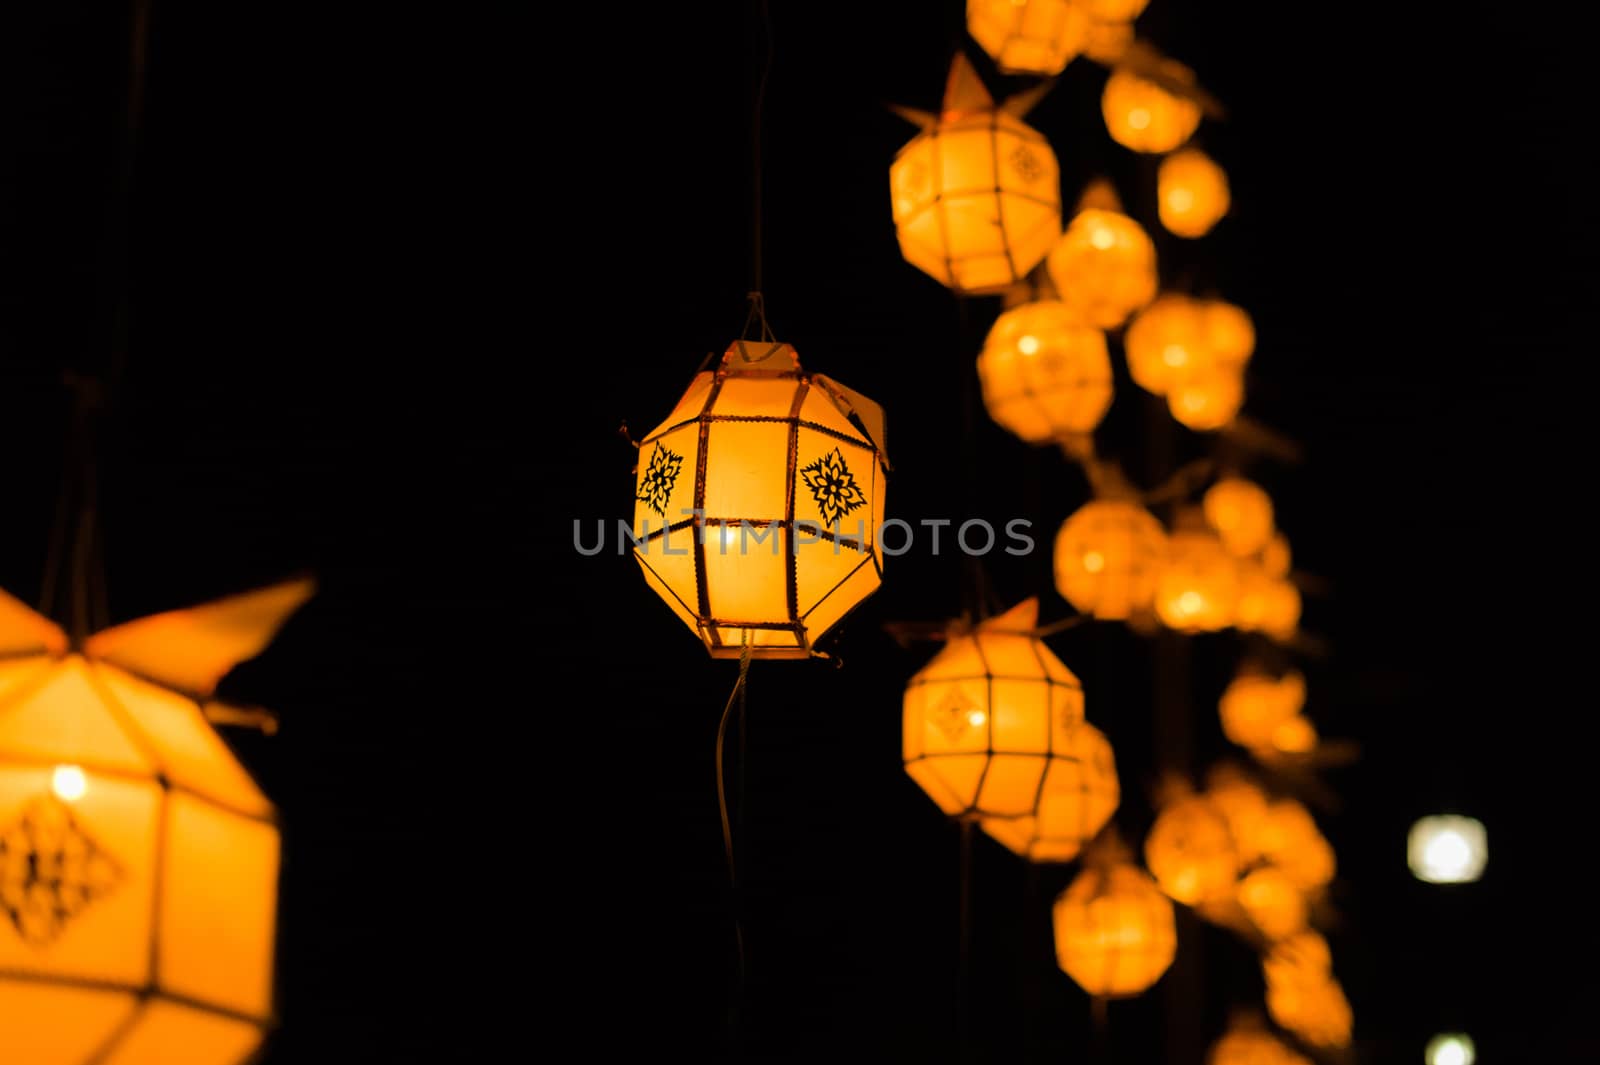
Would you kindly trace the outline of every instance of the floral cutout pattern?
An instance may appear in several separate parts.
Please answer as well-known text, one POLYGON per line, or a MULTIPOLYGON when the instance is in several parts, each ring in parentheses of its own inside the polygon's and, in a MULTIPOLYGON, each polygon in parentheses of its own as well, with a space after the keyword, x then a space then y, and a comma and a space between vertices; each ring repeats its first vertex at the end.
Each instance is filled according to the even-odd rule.
POLYGON ((19 819, 0 830, 0 912, 7 916, 25 942, 37 947, 47 947, 61 935, 69 922, 95 901, 109 894, 124 875, 118 863, 79 826, 70 808, 52 795, 33 799, 24 806, 19 819))
POLYGON ((839 449, 836 448, 801 469, 801 477, 812 494, 825 525, 834 526, 847 514, 865 505, 867 500, 848 467, 839 449))
POLYGON ((683 456, 657 443, 640 483, 636 499, 644 503, 662 517, 666 517, 666 507, 683 463, 683 456))

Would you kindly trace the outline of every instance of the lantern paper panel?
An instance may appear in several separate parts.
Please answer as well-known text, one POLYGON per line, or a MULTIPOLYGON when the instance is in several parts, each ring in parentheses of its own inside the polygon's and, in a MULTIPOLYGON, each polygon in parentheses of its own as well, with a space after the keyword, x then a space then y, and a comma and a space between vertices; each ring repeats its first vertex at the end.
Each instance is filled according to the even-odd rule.
POLYGON ((633 527, 634 553, 649 584, 716 658, 738 658, 748 642, 752 658, 807 658, 817 640, 881 583, 883 556, 876 534, 882 521, 887 470, 881 407, 827 377, 804 373, 790 345, 738 341, 729 348, 717 370, 699 374, 669 417, 640 442, 633 527))
POLYGON ((1239 868, 1239 860, 1226 819, 1206 798, 1190 795, 1171 803, 1159 813, 1146 839, 1145 852, 1147 866, 1161 888, 1175 900, 1193 906, 1226 898, 1234 892, 1239 868))
POLYGON ((936 116, 903 111, 923 124, 923 130, 899 151, 890 169, 891 201, 900 248, 907 261, 958 292, 969 294, 995 293, 1022 280, 1048 253, 1061 233, 1059 165, 1047 140, 1008 109, 1024 110, 1027 100, 1010 101, 997 107, 965 57, 958 55, 952 66, 942 112, 936 116))
POLYGON ((1174 383, 1167 393, 1169 411, 1176 421, 1197 432, 1210 432, 1225 428, 1236 418, 1244 400, 1244 385, 1241 371, 1223 366, 1212 366, 1187 375, 1174 383))
POLYGON ((1297 799, 1281 798, 1269 803, 1266 817, 1261 829, 1261 852, 1266 862, 1279 869, 1302 890, 1308 892, 1321 889, 1331 882, 1336 872, 1336 856, 1331 845, 1322 834, 1310 812, 1297 799))
POLYGON ((1090 323, 1105 330, 1120 327, 1129 315, 1155 298, 1158 285, 1155 245, 1139 224, 1127 215, 1106 207, 1086 206, 1075 215, 1048 256, 1046 267, 1063 303, 1090 323))
POLYGON ((1034 862, 1067 862, 1077 857, 1085 845, 1104 828, 1120 802, 1120 790, 1112 747, 1102 732, 1085 721, 1077 725, 1065 739, 1065 746, 1051 751, 1043 780, 1039 788, 1032 813, 1018 817, 981 817, 980 826, 987 834, 1017 854, 1034 862))
POLYGON ((1166 533, 1157 520, 1138 502, 1120 499, 1102 499, 1089 502, 1070 515, 1059 530, 1054 547, 1054 576, 1059 593, 1081 612, 1106 620, 1122 620, 1149 610, 1167 554, 1166 533))
POLYGON ((1102 111, 1108 132, 1114 141, 1134 151, 1155 154, 1170 152, 1185 143, 1198 127, 1201 117, 1201 106, 1184 91, 1195 87, 1194 73, 1183 65, 1171 60, 1161 60, 1154 78, 1125 67, 1116 68, 1108 79, 1102 94, 1102 111))
POLYGON ((1162 622, 1170 628, 1186 632, 1218 631, 1232 624, 1238 592, 1238 565, 1210 529, 1181 515, 1169 539, 1167 560, 1157 584, 1155 596, 1155 609, 1162 622))
POLYGON ((1085 323, 1059 301, 1047 300, 1023 304, 1004 312, 992 326, 976 365, 985 404, 995 422, 1026 442, 1036 444, 1058 441, 1091 432, 1104 416, 1112 401, 1112 369, 1103 332, 1085 323))
POLYGON ((1302 888, 1284 872, 1269 865, 1254 870, 1240 880, 1237 886, 1237 901, 1257 930, 1269 941, 1283 939, 1306 928, 1309 917, 1308 901, 1302 888))
POLYGON ((1058 75, 1074 57, 1084 50, 1090 33, 1091 16, 1076 0, 967 0, 967 24, 970 35, 989 55, 1004 74, 1058 75))
POLYGON ((963 634, 952 636, 938 654, 908 682, 903 701, 903 759, 906 771, 948 816, 1021 818, 1039 815, 1042 791, 1051 788, 1052 804, 1082 790, 1082 767, 1094 767, 1094 749, 1073 734, 1083 721, 1084 699, 1081 683, 1035 634, 1038 601, 1031 599, 963 634), (1077 762, 1087 755, 1090 762, 1058 767, 1058 758, 1077 762))
POLYGON ((1202 237, 1226 215, 1231 203, 1231 195, 1226 173, 1209 156, 1195 148, 1186 148, 1169 154, 1161 161, 1157 174, 1158 217, 1167 230, 1177 236, 1192 239, 1202 237))
POLYGON ((1120 862, 1108 865, 1092 865, 1081 872, 1054 904, 1053 919, 1058 965, 1090 995, 1106 998, 1128 997, 1146 991, 1170 967, 1176 951, 1175 919, 1172 903, 1143 871, 1132 865, 1120 862))
POLYGON ((275 810, 209 723, 198 703, 233 665, 258 653, 311 591, 310 582, 298 581, 204 606, 130 622, 91 636, 77 652, 55 626, 0 592, 0 647, 16 655, 0 663, 0 1018, 0 1060, 47 1064, 236 1065, 255 1051, 272 1019, 279 838, 275 810))

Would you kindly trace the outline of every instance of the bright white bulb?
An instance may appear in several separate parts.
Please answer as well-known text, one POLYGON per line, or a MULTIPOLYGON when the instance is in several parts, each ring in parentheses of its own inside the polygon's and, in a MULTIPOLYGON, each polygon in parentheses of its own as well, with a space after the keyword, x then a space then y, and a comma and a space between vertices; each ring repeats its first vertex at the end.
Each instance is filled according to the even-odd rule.
POLYGON ((1426 1065, 1475 1065, 1475 1048, 1472 1040, 1464 1034, 1450 1033, 1435 1036, 1428 1044, 1425 1053, 1426 1065))
POLYGON ((973 727, 981 727, 985 722, 986 718, 984 712, 981 710, 974 709, 968 713, 968 722, 973 727))
POLYGON ((52 790, 56 796, 65 801, 75 801, 83 797, 87 790, 87 782, 85 772, 77 765, 61 765, 54 768, 52 775, 52 790))
POLYGON ((1436 816, 1421 819, 1412 827, 1408 839, 1408 862, 1413 873, 1417 878, 1430 883, 1463 883, 1479 880, 1487 861, 1486 830, 1481 823, 1471 818, 1455 816, 1436 816))
POLYGON ((1030 334, 1020 337, 1017 343, 1018 349, 1023 355, 1030 356, 1036 354, 1040 348, 1040 344, 1038 338, 1030 334))
POLYGON ((1108 226, 1099 226, 1092 229, 1089 236, 1090 245, 1098 250, 1108 250, 1116 244, 1116 236, 1108 226))

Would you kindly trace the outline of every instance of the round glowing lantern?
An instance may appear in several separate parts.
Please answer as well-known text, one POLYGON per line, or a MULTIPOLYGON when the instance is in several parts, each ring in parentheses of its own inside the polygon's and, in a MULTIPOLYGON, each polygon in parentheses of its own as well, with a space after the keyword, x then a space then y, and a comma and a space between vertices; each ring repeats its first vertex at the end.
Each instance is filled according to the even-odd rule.
POLYGON ((1161 60, 1152 77, 1124 66, 1115 69, 1107 80, 1102 97, 1102 111, 1108 132, 1114 141, 1134 151, 1159 154, 1172 151, 1187 141, 1197 128, 1201 118, 1201 107, 1188 93, 1195 85, 1193 71, 1173 60, 1161 60))
POLYGON ((1279 869, 1304 891, 1316 891, 1330 883, 1336 873, 1336 857, 1330 844, 1321 833, 1308 810, 1297 800, 1284 798, 1270 802, 1261 832, 1261 853, 1269 864, 1279 869))
POLYGON ((206 719, 215 687, 233 666, 261 652, 287 616, 311 594, 310 582, 297 582, 201 606, 131 621, 73 643, 52 623, 0 592, 0 1019, 0 1059, 9 1063, 231 1065, 251 1058, 271 1024, 280 838, 274 808, 206 719))
POLYGON ((1060 235, 1061 211, 1058 163, 1046 139, 1012 112, 1025 111, 1030 101, 1020 98, 997 107, 965 57, 958 55, 951 69, 942 112, 938 116, 902 109, 900 113, 923 126, 922 131, 899 151, 890 169, 891 200, 900 248, 907 261, 958 292, 972 294, 995 293, 1022 280, 1048 253, 1060 235))
POLYGON ((1229 551, 1240 557, 1253 555, 1265 548, 1274 533, 1274 510, 1272 502, 1266 492, 1253 482, 1237 477, 1227 477, 1217 481, 1204 494, 1202 505, 1205 517, 1229 551))
POLYGON ((1226 898, 1233 893, 1239 867, 1238 856, 1223 814, 1203 797, 1190 795, 1169 804, 1157 817, 1145 842, 1146 865, 1163 890, 1175 900, 1193 906, 1226 898))
POLYGON ((1166 556, 1166 533, 1157 520, 1137 501, 1112 497, 1090 501, 1068 517, 1059 530, 1054 546, 1054 572, 1057 589, 1078 611, 1105 620, 1123 620, 1149 609, 1166 556))
POLYGON ((1097 728, 1083 721, 1050 750, 1048 764, 1031 813, 1016 817, 981 816, 979 823, 983 831, 1015 853, 1034 862, 1066 862, 1078 856, 1084 845, 1098 834, 1116 810, 1121 797, 1111 744, 1097 728))
POLYGON ((985 404, 994 421, 1028 443, 1040 444, 1063 440, 1093 431, 1112 402, 1112 369, 1103 332, 1085 323, 1059 301, 1044 300, 1022 304, 1003 313, 992 326, 976 365, 985 404))
POLYGON ((1261 632, 1279 641, 1287 641, 1293 638, 1298 629, 1302 608, 1302 599, 1298 588, 1290 578, 1269 576, 1260 563, 1246 560, 1241 563, 1240 591, 1236 611, 1236 626, 1243 631, 1261 632))
POLYGON ((1170 628, 1187 632, 1216 631, 1231 625, 1238 588, 1237 562, 1226 550, 1219 539, 1193 511, 1180 517, 1169 539, 1167 560, 1158 579, 1154 600, 1155 610, 1161 621, 1170 628))
POLYGON ((967 0, 967 25, 969 33, 1005 74, 1057 75, 1087 44, 1090 28, 1090 15, 1075 0, 967 0))
POLYGON ((1239 881, 1236 891, 1237 901, 1255 926, 1266 939, 1274 941, 1293 935, 1306 927, 1308 918, 1308 905, 1303 890, 1286 874, 1270 865, 1253 871, 1239 881))
POLYGON ((1155 247, 1139 223, 1111 206, 1107 186, 1094 186, 1085 197, 1085 205, 1073 218, 1047 258, 1047 270, 1063 302, 1090 323, 1106 330, 1120 326, 1130 314, 1154 298, 1158 284, 1155 247))
POLYGON ((1218 703, 1223 732, 1231 742, 1250 749, 1271 748, 1277 728, 1300 714, 1306 700, 1306 685, 1303 675, 1295 671, 1274 675, 1258 667, 1246 665, 1232 680, 1218 703))
POLYGON ((1175 420, 1195 431, 1216 431, 1232 423, 1244 402, 1244 387, 1242 375, 1238 370, 1217 364, 1186 375, 1175 381, 1167 393, 1169 410, 1175 420))
POLYGON ((1134 43, 1135 31, 1131 21, 1091 19, 1082 50, 1084 55, 1092 61, 1107 66, 1112 66, 1122 60, 1134 43))
POLYGON ((1169 967, 1177 951, 1173 905, 1146 873, 1129 863, 1119 862, 1108 864, 1090 863, 1055 901, 1053 919, 1058 965, 1089 994, 1102 998, 1128 997, 1146 991, 1169 967))
POLYGON ((953 633, 939 653, 908 682, 903 701, 903 755, 905 770, 947 815, 968 819, 1016 822, 1013 833, 986 822, 985 827, 1010 847, 1026 835, 1030 851, 1039 842, 1040 860, 1056 860, 1068 840, 1079 843, 1099 829, 1116 805, 1115 774, 1103 738, 1093 731, 1083 732, 1084 696, 1078 679, 1037 636, 1037 600, 1030 599, 964 633, 953 633))
POLYGON ((640 443, 633 527, 634 553, 649 584, 716 658, 739 658, 747 644, 752 658, 807 658, 817 640, 880 584, 883 558, 876 534, 883 515, 886 470, 882 408, 826 376, 803 373, 793 348, 786 344, 739 341, 730 346, 717 370, 699 373, 672 413, 640 443))
POLYGON ((1271 748, 1284 754, 1305 754, 1315 750, 1318 743, 1318 735, 1314 725, 1307 718, 1298 716, 1280 724, 1274 729, 1271 740, 1271 748))
POLYGON ((1292 553, 1288 538, 1280 531, 1272 537, 1261 553, 1259 561, 1262 572, 1272 577, 1287 578, 1292 570, 1292 553))
POLYGON ((1199 300, 1199 309, 1203 319, 1206 341, 1217 365, 1240 369, 1248 362, 1254 352, 1256 335, 1253 321, 1248 313, 1238 306, 1219 299, 1199 300))
POLYGON ((1224 763, 1214 768, 1209 775, 1205 795, 1226 820, 1242 866, 1248 866, 1259 858, 1263 831, 1267 820, 1268 798, 1260 786, 1235 766, 1224 763))
POLYGON ((1166 156, 1159 165, 1157 177, 1158 214, 1163 226, 1177 237, 1194 238, 1204 236, 1227 212, 1230 205, 1230 191, 1226 174, 1219 165, 1198 149, 1186 148, 1166 156))
POLYGON ((1235 1022, 1227 1033, 1212 1046, 1207 1058, 1207 1065, 1310 1065, 1308 1059, 1290 1049, 1279 1039, 1267 1031, 1257 1017, 1235 1022))
POLYGON ((1156 395, 1166 395, 1175 384, 1189 375, 1212 366, 1215 360, 1201 304, 1189 296, 1170 292, 1163 294, 1141 311, 1129 324, 1125 337, 1125 349, 1130 375, 1139 386, 1156 395))
POLYGON ((1331 954, 1325 940, 1314 931, 1304 930, 1275 944, 1263 961, 1268 1011, 1276 1022, 1313 1046, 1336 1048, 1349 1045, 1353 1017, 1349 1004, 1332 972, 1331 954))

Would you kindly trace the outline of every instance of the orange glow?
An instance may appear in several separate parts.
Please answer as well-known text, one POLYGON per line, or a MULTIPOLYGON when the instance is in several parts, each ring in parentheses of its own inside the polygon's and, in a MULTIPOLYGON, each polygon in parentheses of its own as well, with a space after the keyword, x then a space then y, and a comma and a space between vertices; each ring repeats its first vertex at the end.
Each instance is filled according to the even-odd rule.
POLYGON ((1231 625, 1238 589, 1237 564, 1211 530, 1195 522, 1192 516, 1187 521, 1180 519, 1179 526, 1169 537, 1167 558, 1157 582, 1154 598, 1155 611, 1162 622, 1170 628, 1185 632, 1216 631, 1231 625))
POLYGON ((1268 1010, 1276 1022, 1313 1046, 1331 1048, 1347 1047, 1351 1037, 1352 1016, 1349 1004, 1331 969, 1331 955, 1325 940, 1314 931, 1305 930, 1275 945, 1263 962, 1268 1010))
POLYGON ((1072 0, 967 0, 967 26, 972 38, 994 59, 1000 71, 1010 74, 1054 75, 1060 73, 1071 59, 1082 51, 1088 42, 1090 17, 1081 4, 1072 0))
POLYGON ((1262 571, 1268 576, 1283 578, 1288 577, 1292 569, 1292 553, 1288 539, 1283 533, 1279 532, 1269 542, 1261 554, 1260 563, 1262 571))
POLYGON ((1335 877, 1336 859, 1332 847, 1322 835, 1310 813, 1298 800, 1285 798, 1270 802, 1261 834, 1261 852, 1266 861, 1279 869, 1302 890, 1310 892, 1324 887, 1335 877))
POLYGON ((1097 327, 1107 330, 1121 325, 1130 314, 1154 298, 1157 288, 1156 254, 1153 243, 1138 223, 1121 212, 1099 207, 1088 207, 1078 212, 1049 254, 1046 267, 1063 303, 1097 327))
POLYGON ((1150 0, 1077 0, 1091 17, 1097 20, 1113 22, 1130 22, 1143 12, 1150 0))
POLYGON ((1149 609, 1166 553, 1166 534, 1156 519, 1140 503, 1119 499, 1100 499, 1083 505, 1064 522, 1057 535, 1054 551, 1054 571, 1057 590, 1079 611, 1106 620, 1123 620, 1149 609))
POLYGON ((1269 866, 1255 870, 1243 878, 1237 886, 1237 900, 1256 928, 1269 940, 1279 940, 1305 929, 1308 919, 1308 906, 1304 893, 1294 881, 1280 870, 1269 866))
POLYGON ((994 421, 1028 443, 1042 444, 1093 431, 1112 402, 1112 369, 1103 332, 1088 325, 1059 301, 1047 300, 1024 304, 1002 313, 991 329, 976 365, 985 404, 994 421))
POLYGON ((1309 1060, 1292 1050, 1265 1029, 1258 1019, 1235 1023, 1226 1034, 1213 1045, 1207 1058, 1207 1065, 1311 1065, 1309 1060))
POLYGON ((1036 862, 1065 862, 1077 857, 1085 844, 1099 833, 1119 805, 1120 793, 1111 745, 1101 732, 1087 722, 1080 723, 1065 739, 1065 743, 1051 752, 1052 756, 1032 814, 1012 818, 984 817, 978 822, 983 831, 1018 855, 1036 862))
POLYGON ((1198 431, 1213 431, 1223 428, 1233 421, 1242 405, 1244 394, 1242 377, 1238 371, 1220 366, 1214 366, 1186 376, 1175 382, 1167 394, 1169 410, 1175 419, 1189 428, 1198 431))
POLYGON ((1130 375, 1140 387, 1157 395, 1165 395, 1175 382, 1185 375, 1212 365, 1214 357, 1207 335, 1199 301, 1178 293, 1163 293, 1134 317, 1127 329, 1124 344, 1130 375))
POLYGON ((82 798, 87 790, 87 779, 81 767, 73 765, 60 765, 52 771, 51 790, 56 796, 64 801, 71 802, 82 798))
POLYGON ((1261 787, 1234 766, 1224 765, 1214 769, 1209 777, 1205 795, 1222 814, 1227 823, 1242 865, 1248 866, 1260 857, 1263 832, 1267 822, 1268 799, 1261 787))
POLYGON ((1247 363, 1254 351, 1256 340, 1254 325, 1250 315, 1238 306, 1219 299, 1199 300, 1206 339, 1218 365, 1239 369, 1247 363))
MULTIPOLYGON (((1102 111, 1108 132, 1116 142, 1134 151, 1157 154, 1171 152, 1189 139, 1199 125, 1202 111, 1196 102, 1126 68, 1118 68, 1109 76, 1102 97, 1102 111)), ((1162 74, 1179 84, 1194 86, 1194 73, 1181 64, 1166 59, 1162 64, 1162 74)))
POLYGON ((1274 507, 1268 494, 1254 483, 1237 477, 1228 477, 1217 481, 1205 493, 1202 504, 1205 517, 1230 552, 1240 557, 1254 555, 1266 546, 1274 531, 1274 507))
POLYGON ((1203 236, 1227 213, 1231 200, 1227 177, 1222 168, 1198 149, 1187 148, 1165 156, 1158 169, 1158 215, 1164 227, 1176 236, 1194 239, 1203 236))
POLYGON ((1272 747, 1278 751, 1290 754, 1304 754, 1315 750, 1318 742, 1318 736, 1314 725, 1305 717, 1294 717, 1280 724, 1274 729, 1271 742, 1272 747))
POLYGON ((1053 917, 1058 965, 1089 994, 1105 998, 1126 997, 1139 994, 1155 983, 1171 964, 1177 950, 1173 904, 1144 872, 1130 864, 1120 863, 1107 866, 1092 865, 1084 869, 1055 903, 1053 917))
POLYGON ((1163 890, 1174 899, 1191 906, 1228 897, 1234 890, 1239 862, 1227 823, 1222 813, 1203 797, 1188 796, 1171 804, 1159 814, 1145 842, 1146 864, 1163 890))
POLYGON ((1277 676, 1247 665, 1231 682, 1220 699, 1219 710, 1223 732, 1231 742, 1250 749, 1262 749, 1271 747, 1278 728, 1301 713, 1306 697, 1306 684, 1302 674, 1293 671, 1277 676))

